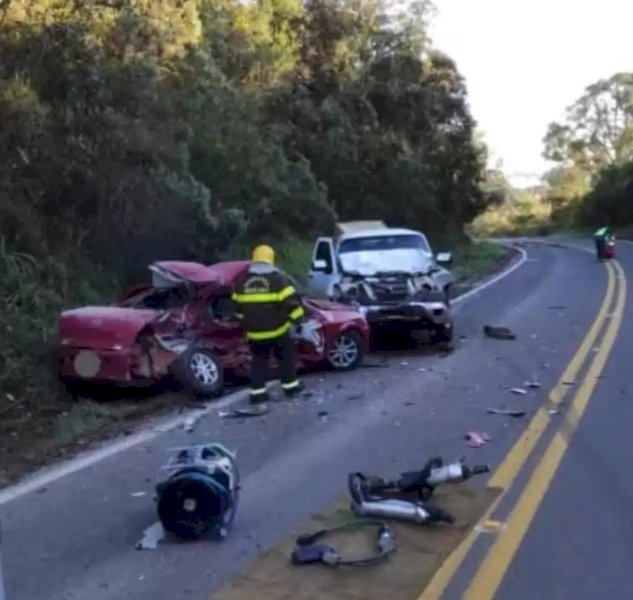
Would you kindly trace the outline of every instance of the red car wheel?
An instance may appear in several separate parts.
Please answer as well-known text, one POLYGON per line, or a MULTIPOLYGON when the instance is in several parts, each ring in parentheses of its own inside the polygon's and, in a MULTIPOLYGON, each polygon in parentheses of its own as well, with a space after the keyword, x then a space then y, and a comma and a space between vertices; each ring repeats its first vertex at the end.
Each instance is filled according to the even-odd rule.
POLYGON ((224 377, 223 370, 218 358, 208 349, 194 346, 183 353, 174 365, 174 372, 177 379, 185 388, 200 396, 220 396, 224 386, 224 377))
POLYGON ((338 338, 330 345, 326 352, 326 359, 332 368, 339 371, 346 371, 355 369, 362 360, 364 352, 363 342, 360 334, 354 330, 349 330, 340 334, 338 338))

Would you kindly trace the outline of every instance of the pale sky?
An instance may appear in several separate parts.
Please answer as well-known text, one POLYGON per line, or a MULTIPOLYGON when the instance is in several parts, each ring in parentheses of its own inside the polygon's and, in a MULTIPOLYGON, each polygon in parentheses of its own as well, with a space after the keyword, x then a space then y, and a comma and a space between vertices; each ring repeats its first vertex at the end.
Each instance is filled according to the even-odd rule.
POLYGON ((502 158, 504 170, 516 185, 529 184, 520 175, 524 173, 542 174, 549 166, 541 157, 543 137, 550 121, 563 119, 565 108, 581 95, 586 86, 619 71, 633 71, 633 0, 433 0, 438 12, 433 21, 431 35, 435 45, 453 58, 467 82, 472 113, 483 133, 495 159, 502 158))

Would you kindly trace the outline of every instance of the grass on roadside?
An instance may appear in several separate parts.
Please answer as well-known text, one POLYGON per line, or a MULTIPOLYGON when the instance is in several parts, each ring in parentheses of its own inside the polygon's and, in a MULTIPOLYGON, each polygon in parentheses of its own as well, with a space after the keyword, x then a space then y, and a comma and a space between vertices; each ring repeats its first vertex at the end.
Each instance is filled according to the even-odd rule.
POLYGON ((502 245, 486 241, 473 241, 472 243, 461 246, 456 249, 454 253, 454 265, 452 271, 456 278, 461 282, 470 282, 495 271, 505 264, 511 253, 509 249, 502 245))

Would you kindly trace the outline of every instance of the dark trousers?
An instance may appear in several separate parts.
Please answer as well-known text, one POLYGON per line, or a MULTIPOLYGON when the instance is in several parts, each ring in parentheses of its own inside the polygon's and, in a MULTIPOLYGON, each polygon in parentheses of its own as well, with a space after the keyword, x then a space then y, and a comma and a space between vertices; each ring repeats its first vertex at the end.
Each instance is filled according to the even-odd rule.
POLYGON ((604 252, 606 244, 606 240, 603 238, 596 238, 595 241, 597 257, 601 261, 604 257, 604 252))
POLYGON ((270 354, 273 353, 278 363, 283 390, 289 391, 299 386, 296 363, 295 343, 291 336, 288 334, 279 338, 258 342, 250 341, 250 348, 252 354, 250 392, 251 403, 267 401, 266 383, 270 377, 269 366, 270 354))

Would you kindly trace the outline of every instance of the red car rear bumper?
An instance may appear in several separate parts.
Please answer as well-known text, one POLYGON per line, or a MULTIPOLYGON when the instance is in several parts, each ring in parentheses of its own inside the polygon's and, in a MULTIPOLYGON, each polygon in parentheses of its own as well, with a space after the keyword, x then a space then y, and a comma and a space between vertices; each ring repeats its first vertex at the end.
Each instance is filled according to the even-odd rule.
POLYGON ((129 349, 115 350, 100 350, 63 347, 58 350, 58 364, 60 376, 63 380, 82 381, 100 383, 130 383, 135 379, 132 375, 133 360, 129 349))

